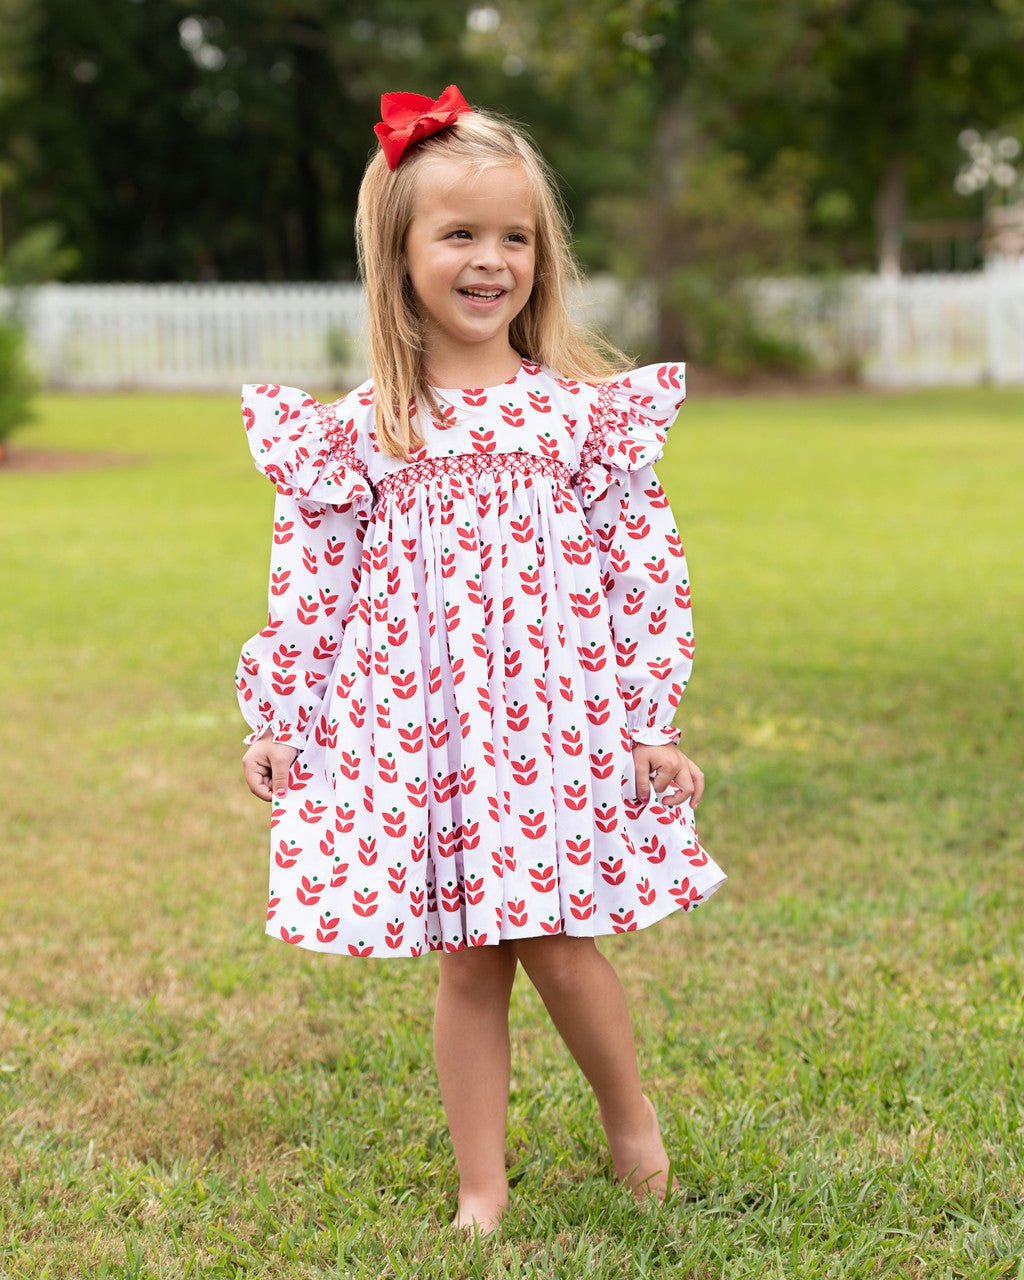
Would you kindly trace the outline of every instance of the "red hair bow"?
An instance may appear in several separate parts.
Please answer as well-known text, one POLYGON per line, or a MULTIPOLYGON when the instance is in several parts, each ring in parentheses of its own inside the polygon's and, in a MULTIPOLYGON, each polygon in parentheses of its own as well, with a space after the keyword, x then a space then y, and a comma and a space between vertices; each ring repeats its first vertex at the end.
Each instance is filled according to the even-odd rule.
POLYGON ((424 95, 410 93, 394 92, 382 95, 381 102, 382 121, 374 127, 390 170, 395 170, 408 148, 415 143, 455 123, 458 117, 473 110, 455 85, 449 85, 436 101, 424 95))

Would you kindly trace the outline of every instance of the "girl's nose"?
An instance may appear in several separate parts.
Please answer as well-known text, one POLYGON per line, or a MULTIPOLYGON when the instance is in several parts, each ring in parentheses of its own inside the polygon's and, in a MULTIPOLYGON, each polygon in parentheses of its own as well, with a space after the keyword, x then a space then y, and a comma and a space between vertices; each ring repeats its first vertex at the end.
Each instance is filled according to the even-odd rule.
POLYGON ((478 241, 472 259, 472 265, 476 268, 482 270, 499 270, 503 264, 500 242, 494 241, 478 241))

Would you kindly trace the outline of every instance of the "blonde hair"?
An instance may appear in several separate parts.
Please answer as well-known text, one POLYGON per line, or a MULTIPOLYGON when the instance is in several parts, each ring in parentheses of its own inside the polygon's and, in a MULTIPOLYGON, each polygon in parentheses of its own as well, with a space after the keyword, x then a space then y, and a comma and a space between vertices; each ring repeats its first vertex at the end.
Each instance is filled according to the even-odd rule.
POLYGON ((411 407, 419 401, 437 413, 438 408, 424 371, 424 325, 404 262, 406 235, 413 216, 417 176, 426 161, 441 160, 464 164, 473 175, 495 167, 517 166, 525 173, 534 195, 536 225, 534 282, 530 298, 510 326, 509 341, 524 359, 551 367, 561 375, 579 381, 600 382, 628 369, 628 360, 588 327, 572 320, 566 302, 567 292, 581 283, 571 248, 566 217, 550 169, 534 146, 518 129, 490 114, 475 111, 460 117, 454 125, 416 144, 392 172, 381 150, 368 163, 360 188, 356 224, 356 238, 360 269, 368 298, 370 368, 375 387, 375 419, 378 444, 386 455, 405 459, 423 443, 411 407))

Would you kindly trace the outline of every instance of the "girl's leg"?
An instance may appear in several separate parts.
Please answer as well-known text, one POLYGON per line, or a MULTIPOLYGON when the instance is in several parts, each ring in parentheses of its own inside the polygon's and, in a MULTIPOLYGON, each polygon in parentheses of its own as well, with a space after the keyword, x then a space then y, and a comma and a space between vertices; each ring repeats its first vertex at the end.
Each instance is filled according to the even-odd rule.
POLYGON ((488 1231, 495 1227, 508 1202, 505 1150, 510 1073, 509 1002, 517 963, 514 950, 507 943, 441 954, 434 1026, 434 1046, 441 1096, 460 1174, 459 1206, 454 1225, 488 1231))
POLYGON ((627 1183, 640 1196, 651 1192, 663 1198, 668 1184, 668 1160, 653 1107, 642 1091, 632 1029, 624 990, 609 961, 597 949, 593 939, 553 935, 548 937, 517 940, 515 947, 517 957, 540 994, 559 1033, 594 1090, 617 1178, 627 1183))

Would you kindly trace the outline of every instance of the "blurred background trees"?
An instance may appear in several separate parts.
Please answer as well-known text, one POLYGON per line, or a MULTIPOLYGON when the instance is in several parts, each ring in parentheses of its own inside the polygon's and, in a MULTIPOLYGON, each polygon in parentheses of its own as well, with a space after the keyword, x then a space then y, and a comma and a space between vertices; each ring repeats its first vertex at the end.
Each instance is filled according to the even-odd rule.
MULTIPOLYGON (((525 121, 561 176, 585 267, 659 281, 663 344, 709 360, 743 338, 740 283, 751 274, 911 265, 923 250, 907 237, 929 227, 961 228, 981 215, 981 199, 955 191, 961 131, 1023 133, 1024 0, 626 0, 600 7, 583 0, 469 0, 0 0, 0 232, 8 255, 35 235, 37 273, 97 281, 349 279, 355 274, 351 219, 382 92, 397 88, 435 93, 455 81, 471 101, 525 121), (41 227, 50 251, 39 258, 41 227)), ((976 266, 972 248, 956 265, 976 266)))

